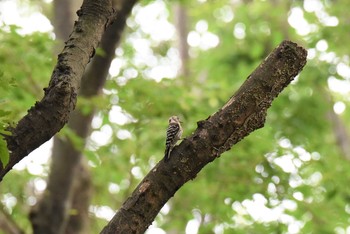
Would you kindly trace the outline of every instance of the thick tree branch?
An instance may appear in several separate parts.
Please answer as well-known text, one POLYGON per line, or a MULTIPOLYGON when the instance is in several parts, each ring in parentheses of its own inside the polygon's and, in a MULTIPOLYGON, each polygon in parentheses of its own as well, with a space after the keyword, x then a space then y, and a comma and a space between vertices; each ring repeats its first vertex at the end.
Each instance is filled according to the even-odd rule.
POLYGON ((0 181, 9 170, 18 162, 32 151, 48 140, 56 133, 67 123, 70 113, 75 107, 80 81, 86 66, 89 61, 93 56, 96 48, 107 26, 116 18, 112 6, 112 0, 103 0, 99 1, 85 0, 81 8, 78 12, 79 19, 75 24, 72 32, 63 50, 58 56, 58 61, 53 73, 48 87, 44 89, 45 93, 43 99, 28 110, 28 114, 21 119, 15 128, 10 129, 12 135, 6 137, 7 142, 10 153, 10 158, 9 163, 5 166, 0 163, 0 181))
POLYGON ((302 69, 306 63, 306 50, 291 41, 283 41, 258 67, 248 78, 241 87, 220 110, 210 116, 205 120, 198 122, 198 127, 192 135, 182 141, 180 145, 173 150, 170 161, 166 163, 162 160, 155 166, 141 182, 101 233, 144 233, 165 203, 169 200, 182 185, 188 181, 195 178, 197 174, 204 166, 218 157, 224 152, 228 150, 236 143, 255 130, 263 127, 267 110, 273 100, 293 79, 302 69))

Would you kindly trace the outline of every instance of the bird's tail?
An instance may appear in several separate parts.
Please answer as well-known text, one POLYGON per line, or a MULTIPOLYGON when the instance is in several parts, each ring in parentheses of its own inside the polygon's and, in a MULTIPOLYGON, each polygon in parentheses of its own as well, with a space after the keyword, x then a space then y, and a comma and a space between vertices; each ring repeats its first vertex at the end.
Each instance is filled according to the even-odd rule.
POLYGON ((164 161, 167 162, 170 158, 170 147, 166 147, 164 157, 164 161))

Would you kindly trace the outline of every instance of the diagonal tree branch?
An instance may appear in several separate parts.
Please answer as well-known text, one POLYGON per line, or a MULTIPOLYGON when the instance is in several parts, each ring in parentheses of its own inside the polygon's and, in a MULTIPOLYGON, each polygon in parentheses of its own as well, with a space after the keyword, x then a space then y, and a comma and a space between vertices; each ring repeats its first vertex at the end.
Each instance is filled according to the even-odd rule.
POLYGON ((196 176, 203 167, 220 156, 224 152, 228 150, 236 143, 255 130, 263 127, 267 111, 273 100, 294 78, 306 64, 306 50, 291 41, 283 41, 258 67, 247 79, 241 87, 222 108, 205 120, 198 122, 198 127, 192 135, 183 140, 181 144, 172 151, 172 157, 168 163, 161 161, 149 172, 122 206, 101 233, 144 233, 165 203, 171 198, 182 185, 196 176))
POLYGON ((0 181, 13 166, 35 149, 48 140, 56 133, 67 123, 70 112, 74 110, 81 78, 84 72, 85 67, 93 56, 96 48, 107 26, 114 21, 115 17, 114 11, 112 7, 112 0, 103 0, 99 1, 85 0, 81 8, 78 12, 79 19, 75 23, 73 30, 63 50, 58 56, 58 62, 52 74, 48 87, 44 89, 45 93, 43 99, 28 110, 28 114, 19 121, 16 127, 10 129, 12 135, 5 138, 10 152, 9 164, 5 165, 0 164, 0 181))

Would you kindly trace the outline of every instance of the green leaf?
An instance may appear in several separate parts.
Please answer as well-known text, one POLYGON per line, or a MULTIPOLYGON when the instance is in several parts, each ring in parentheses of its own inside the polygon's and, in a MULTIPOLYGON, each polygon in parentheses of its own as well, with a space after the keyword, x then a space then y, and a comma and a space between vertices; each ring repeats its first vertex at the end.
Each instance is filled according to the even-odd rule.
POLYGON ((9 152, 7 148, 7 144, 5 140, 2 138, 0 138, 0 159, 3 165, 7 165, 7 164, 9 160, 9 152))

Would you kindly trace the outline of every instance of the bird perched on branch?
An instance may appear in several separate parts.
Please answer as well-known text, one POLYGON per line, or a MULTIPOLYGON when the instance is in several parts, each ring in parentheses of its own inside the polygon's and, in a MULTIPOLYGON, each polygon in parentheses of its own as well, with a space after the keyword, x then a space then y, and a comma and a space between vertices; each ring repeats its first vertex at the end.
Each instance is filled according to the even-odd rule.
POLYGON ((171 151, 172 151, 176 144, 179 139, 181 138, 183 130, 182 129, 180 120, 178 116, 171 116, 168 121, 169 121, 169 123, 166 134, 166 144, 164 159, 165 162, 169 160, 171 151))

